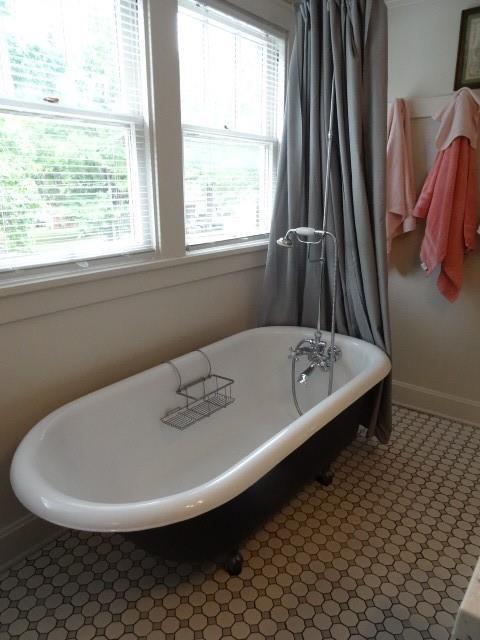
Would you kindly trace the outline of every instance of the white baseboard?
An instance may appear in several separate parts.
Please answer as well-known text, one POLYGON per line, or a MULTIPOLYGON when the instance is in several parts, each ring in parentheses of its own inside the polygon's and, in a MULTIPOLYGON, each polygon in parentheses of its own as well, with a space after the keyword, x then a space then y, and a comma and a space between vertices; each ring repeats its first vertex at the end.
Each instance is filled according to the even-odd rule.
POLYGON ((393 402, 409 407, 462 422, 475 425, 480 427, 480 402, 445 393, 399 381, 394 380, 392 385, 393 397, 393 402))
POLYGON ((49 541, 57 537, 62 533, 63 529, 38 518, 30 514, 27 514, 8 525, 0 529, 0 574, 49 541))

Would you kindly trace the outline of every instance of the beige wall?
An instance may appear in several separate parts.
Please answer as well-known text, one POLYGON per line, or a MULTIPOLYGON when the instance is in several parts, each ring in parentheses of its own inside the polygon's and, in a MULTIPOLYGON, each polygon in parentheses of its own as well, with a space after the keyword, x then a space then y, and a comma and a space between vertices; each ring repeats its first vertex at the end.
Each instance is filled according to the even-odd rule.
MULTIPOLYGON (((426 278, 420 268, 418 256, 424 225, 420 222, 417 231, 394 241, 390 273, 390 297, 394 352, 394 379, 402 384, 395 385, 395 396, 406 402, 480 422, 480 251, 467 257, 465 264, 465 282, 459 298, 453 305, 447 302, 436 289, 436 275, 426 278)), ((453 87, 461 10, 478 4, 477 0, 426 0, 413 4, 400 4, 389 9, 389 99, 442 96, 452 93, 453 87)), ((434 139, 437 126, 429 117, 413 120, 414 150, 417 182, 420 189, 435 155, 434 139)))

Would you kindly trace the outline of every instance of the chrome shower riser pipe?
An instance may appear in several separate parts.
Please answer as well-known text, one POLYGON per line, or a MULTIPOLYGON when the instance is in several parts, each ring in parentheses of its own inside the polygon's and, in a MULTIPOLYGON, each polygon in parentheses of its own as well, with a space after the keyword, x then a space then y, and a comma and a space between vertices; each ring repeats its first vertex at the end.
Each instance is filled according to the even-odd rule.
MULTIPOLYGON (((335 342, 336 320, 336 308, 337 286, 338 256, 338 247, 336 238, 331 232, 325 232, 325 235, 331 238, 334 246, 334 271, 333 276, 332 299, 331 322, 331 338, 330 342, 331 358, 331 365, 329 371, 329 378, 328 395, 332 394, 333 384, 333 377, 335 358, 335 342)), ((322 246, 325 246, 325 241, 322 246)))
POLYGON ((277 239, 277 244, 286 248, 292 248, 294 239, 303 244, 308 245, 307 260, 311 263, 319 262, 319 288, 317 325, 313 341, 307 338, 298 343, 295 348, 291 347, 292 355, 291 379, 292 393, 295 406, 299 415, 303 414, 299 405, 296 390, 296 361, 300 355, 308 355, 310 364, 308 368, 302 373, 300 382, 305 382, 316 367, 329 370, 328 395, 332 394, 334 368, 337 352, 335 346, 336 307, 337 287, 338 249, 336 237, 330 232, 326 230, 328 218, 328 207, 331 189, 331 167, 335 97, 335 80, 332 74, 329 121, 327 136, 327 151, 322 219, 322 226, 321 230, 308 227, 300 227, 296 229, 289 229, 283 238, 277 239), (324 270, 326 258, 326 241, 327 237, 333 242, 334 256, 332 292, 331 330, 330 346, 324 358, 325 342, 321 340, 321 316, 324 270), (313 245, 320 245, 320 258, 316 260, 310 259, 310 250, 313 245))
MULTIPOLYGON (((326 231, 328 212, 328 203, 330 195, 331 179, 331 164, 333 133, 333 121, 335 102, 335 82, 333 74, 332 77, 330 102, 329 125, 327 135, 327 153, 325 175, 325 181, 323 205, 322 226, 322 231, 326 231)), ((317 331, 321 333, 321 306, 324 270, 326 255, 325 242, 323 242, 321 247, 320 260, 320 272, 319 276, 320 292, 318 301, 317 331)))

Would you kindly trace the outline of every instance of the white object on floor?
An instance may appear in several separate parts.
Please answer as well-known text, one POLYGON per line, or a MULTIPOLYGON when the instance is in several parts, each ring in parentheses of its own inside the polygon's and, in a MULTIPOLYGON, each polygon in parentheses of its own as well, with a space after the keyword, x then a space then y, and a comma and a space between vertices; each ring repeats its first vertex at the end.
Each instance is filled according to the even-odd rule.
POLYGON ((480 559, 474 570, 473 574, 457 615, 452 635, 452 640, 475 640, 480 637, 480 559))
POLYGON ((291 400, 289 348, 306 335, 313 336, 313 329, 293 327, 269 327, 243 332, 204 348, 215 373, 233 378, 235 403, 182 431, 163 424, 161 420, 165 413, 182 403, 176 392, 179 380, 170 364, 163 364, 90 394, 58 409, 37 424, 26 436, 16 451, 11 468, 11 482, 17 497, 33 513, 56 524, 89 531, 133 531, 171 524, 206 512, 237 496, 385 377, 390 372, 390 360, 380 349, 361 340, 339 335, 336 341, 343 357, 335 365, 334 392, 327 398, 328 375, 318 370, 299 391, 299 403, 306 413, 299 417, 291 400))

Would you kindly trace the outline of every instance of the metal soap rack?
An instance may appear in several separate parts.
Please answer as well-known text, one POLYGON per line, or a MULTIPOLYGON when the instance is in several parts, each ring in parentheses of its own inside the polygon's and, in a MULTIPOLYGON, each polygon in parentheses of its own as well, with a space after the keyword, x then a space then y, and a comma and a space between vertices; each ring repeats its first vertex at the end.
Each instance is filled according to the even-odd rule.
POLYGON ((183 384, 180 372, 172 361, 168 362, 176 372, 179 382, 176 393, 186 399, 186 405, 168 411, 161 419, 163 423, 178 429, 183 430, 202 419, 233 403, 235 399, 232 395, 232 386, 235 380, 212 372, 212 368, 210 360, 202 350, 196 350, 208 361, 208 375, 187 384, 183 384))

